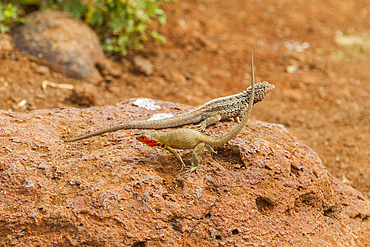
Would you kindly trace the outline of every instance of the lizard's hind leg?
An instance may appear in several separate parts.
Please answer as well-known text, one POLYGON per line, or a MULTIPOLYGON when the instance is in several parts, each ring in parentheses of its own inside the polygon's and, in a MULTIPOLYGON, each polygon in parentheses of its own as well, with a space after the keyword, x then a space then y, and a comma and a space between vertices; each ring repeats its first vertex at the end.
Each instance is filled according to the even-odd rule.
POLYGON ((205 149, 208 151, 215 153, 217 153, 217 151, 216 151, 210 146, 205 146, 205 149))
POLYGON ((194 148, 192 154, 192 166, 188 169, 186 170, 187 176, 188 177, 189 177, 191 173, 195 171, 197 174, 198 167, 199 169, 200 161, 198 155, 203 149, 205 146, 205 144, 203 143, 198 143, 194 148))
POLYGON ((218 114, 212 115, 208 117, 203 121, 199 124, 195 126, 198 127, 199 132, 200 131, 204 131, 206 128, 207 127, 221 120, 221 115, 218 114))

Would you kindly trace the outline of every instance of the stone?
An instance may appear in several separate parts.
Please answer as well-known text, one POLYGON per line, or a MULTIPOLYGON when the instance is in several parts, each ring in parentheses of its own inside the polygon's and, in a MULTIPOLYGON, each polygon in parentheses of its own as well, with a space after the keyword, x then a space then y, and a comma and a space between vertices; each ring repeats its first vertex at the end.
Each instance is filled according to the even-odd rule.
POLYGON ((99 93, 96 87, 93 85, 85 83, 81 83, 74 88, 71 94, 68 98, 69 101, 80 106, 86 107, 90 106, 95 105, 97 101, 96 96, 100 94, 99 93))
POLYGON ((167 70, 163 72, 164 76, 164 77, 167 81, 171 83, 175 83, 177 85, 185 85, 187 81, 185 76, 179 72, 175 71, 167 71, 167 70))
POLYGON ((14 48, 14 44, 13 44, 11 36, 7 34, 0 33, 0 54, 3 51, 12 51, 14 48))
POLYGON ((153 64, 147 59, 144 58, 140 56, 135 56, 133 59, 134 65, 136 70, 141 73, 147 76, 149 76, 153 74, 154 68, 153 64))
POLYGON ((100 42, 95 32, 86 24, 69 14, 51 10, 33 12, 27 16, 28 23, 16 27, 13 33, 13 37, 16 48, 44 62, 57 70, 63 70, 66 75, 91 82, 96 82, 102 80, 101 76, 94 65, 101 60, 106 59, 102 50, 100 42))
MULTIPOLYGON (((16 245, 20 246, 81 245, 104 246, 370 246, 370 216, 369 201, 358 191, 336 179, 326 170, 317 154, 289 133, 284 126, 251 120, 236 138, 224 145, 216 148, 217 153, 205 152, 200 153, 201 165, 198 172, 185 179, 179 173, 180 164, 168 151, 147 146, 135 140, 134 135, 143 130, 123 130, 72 143, 64 143, 63 140, 127 121, 144 120, 156 113, 179 113, 192 107, 161 101, 154 101, 160 108, 153 110, 134 105, 135 98, 114 106, 96 107, 84 109, 69 108, 40 110, 24 113, 0 111, 0 224, 0 246, 16 245)), ((207 135, 217 136, 229 132, 237 123, 229 121, 210 126, 206 131, 207 135)), ((180 151, 186 165, 190 165, 191 151, 180 151)))
POLYGON ((46 66, 40 65, 42 66, 36 66, 34 69, 34 71, 42 75, 49 75, 50 73, 50 71, 48 67, 46 66))
POLYGON ((102 76, 104 76, 106 81, 106 77, 111 77, 118 78, 122 77, 123 72, 122 71, 120 66, 113 62, 107 59, 98 63, 97 66, 102 76))
POLYGON ((12 41, 12 37, 8 34, 4 34, 0 33, 0 58, 5 58, 9 56, 13 50, 14 49, 14 45, 12 41))

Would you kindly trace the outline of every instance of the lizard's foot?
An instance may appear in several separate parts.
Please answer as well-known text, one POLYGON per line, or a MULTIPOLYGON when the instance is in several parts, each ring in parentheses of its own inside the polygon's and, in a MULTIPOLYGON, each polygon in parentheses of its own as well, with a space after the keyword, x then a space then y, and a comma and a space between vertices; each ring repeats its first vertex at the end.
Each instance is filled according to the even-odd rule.
POLYGON ((187 178, 192 174, 190 173, 194 172, 198 174, 198 172, 197 172, 199 167, 197 166, 192 166, 186 169, 186 170, 182 172, 185 176, 186 174, 186 178, 187 178))
POLYGON ((206 128, 207 126, 201 123, 202 124, 194 125, 196 126, 198 131, 203 132, 206 128))
POLYGON ((207 149, 205 150, 210 151, 214 153, 217 153, 217 151, 216 151, 211 147, 209 146, 205 148, 207 149))
POLYGON ((180 172, 186 167, 186 166, 181 157, 180 158, 181 167, 180 172))
POLYGON ((184 169, 185 165, 184 163, 181 163, 181 167, 180 172, 184 169))

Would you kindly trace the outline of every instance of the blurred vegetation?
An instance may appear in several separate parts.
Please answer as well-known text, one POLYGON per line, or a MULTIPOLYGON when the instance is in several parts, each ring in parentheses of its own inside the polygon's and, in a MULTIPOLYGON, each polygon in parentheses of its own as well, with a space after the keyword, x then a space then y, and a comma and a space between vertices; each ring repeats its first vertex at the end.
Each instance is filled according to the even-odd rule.
POLYGON ((26 21, 25 19, 20 17, 20 14, 21 10, 11 3, 4 3, 0 2, 0 33, 6 33, 10 31, 10 25, 14 22, 18 22, 25 23, 26 21))
POLYGON ((7 4, 0 4, 0 32, 8 32, 12 22, 25 22, 19 15, 29 12, 36 9, 57 9, 71 13, 88 24, 96 31, 102 42, 104 51, 110 55, 115 53, 119 53, 125 55, 130 48, 137 49, 141 49, 144 42, 150 38, 153 38, 161 43, 165 43, 165 37, 160 34, 151 28, 152 24, 158 21, 159 24, 166 24, 166 16, 164 12, 159 6, 164 2, 172 2, 175 0, 78 0, 9 0, 7 4))

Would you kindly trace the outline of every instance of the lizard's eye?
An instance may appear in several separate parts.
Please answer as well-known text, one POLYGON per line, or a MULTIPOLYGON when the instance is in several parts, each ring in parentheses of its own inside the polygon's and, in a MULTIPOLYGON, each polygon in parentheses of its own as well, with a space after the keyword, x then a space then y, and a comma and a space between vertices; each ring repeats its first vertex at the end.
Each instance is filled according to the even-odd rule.
POLYGON ((143 136, 136 137, 137 140, 142 142, 146 142, 144 141, 149 140, 144 136, 143 136))

